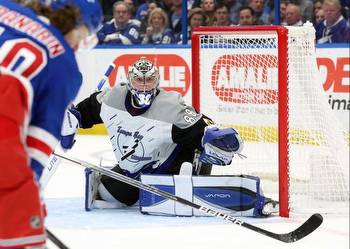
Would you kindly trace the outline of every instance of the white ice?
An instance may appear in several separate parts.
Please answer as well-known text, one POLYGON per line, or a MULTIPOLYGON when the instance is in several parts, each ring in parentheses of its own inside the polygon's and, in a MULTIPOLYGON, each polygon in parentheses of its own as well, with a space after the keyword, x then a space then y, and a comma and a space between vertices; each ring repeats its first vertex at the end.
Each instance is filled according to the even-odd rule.
MULTIPOLYGON (((229 222, 215 217, 164 217, 145 215, 141 214, 136 207, 110 210, 94 210, 88 213, 84 209, 84 169, 62 160, 56 172, 49 182, 45 191, 45 198, 48 210, 48 216, 46 220, 46 226, 70 248, 75 249, 118 249, 131 248, 194 249, 198 248, 202 249, 213 248, 223 249, 228 248, 287 249, 349 249, 349 216, 324 216, 324 221, 320 228, 310 235, 299 241, 291 244, 286 244, 275 240, 229 222)), ((112 159, 108 138, 104 136, 88 136, 79 135, 73 149, 66 154, 98 165, 100 158, 112 159)), ((298 227, 308 217, 290 218, 273 217, 265 219, 241 218, 243 220, 256 226, 278 233, 288 232, 298 227)), ((48 248, 56 248, 52 243, 48 242, 48 248)))

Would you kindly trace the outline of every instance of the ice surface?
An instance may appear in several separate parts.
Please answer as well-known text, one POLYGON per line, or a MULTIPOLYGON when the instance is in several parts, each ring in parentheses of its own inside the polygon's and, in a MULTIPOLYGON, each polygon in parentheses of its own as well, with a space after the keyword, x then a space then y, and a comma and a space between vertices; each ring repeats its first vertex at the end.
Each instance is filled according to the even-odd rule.
MULTIPOLYGON (((216 217, 167 217, 143 215, 139 212, 137 207, 109 210, 94 210, 88 213, 84 209, 84 169, 63 160, 45 190, 45 198, 48 210, 48 215, 45 226, 72 249, 123 249, 127 248, 198 249, 214 248, 222 249, 229 248, 290 249, 298 249, 302 248, 309 249, 349 249, 349 216, 324 216, 324 222, 319 229, 305 238, 292 244, 285 244, 216 217)), ((113 157, 111 153, 108 138, 104 136, 85 136, 77 136, 77 141, 73 149, 66 154, 91 162, 98 164, 101 158, 105 158, 104 163, 113 163, 113 157)), ((265 219, 242 218, 242 220, 260 227, 279 233, 288 232, 298 227, 308 217, 285 219, 278 216, 265 219)), ((56 248, 50 241, 48 245, 50 249, 56 248)))

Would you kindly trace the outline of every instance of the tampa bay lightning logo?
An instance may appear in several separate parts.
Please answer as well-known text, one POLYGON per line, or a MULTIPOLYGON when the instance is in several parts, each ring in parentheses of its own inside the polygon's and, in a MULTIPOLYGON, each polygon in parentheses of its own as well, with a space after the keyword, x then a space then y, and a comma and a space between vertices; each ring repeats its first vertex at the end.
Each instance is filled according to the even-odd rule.
POLYGON ((145 155, 145 148, 143 142, 142 144, 142 140, 144 136, 138 131, 133 132, 125 129, 120 126, 117 127, 116 136, 117 134, 116 140, 116 144, 119 151, 121 155, 122 155, 121 160, 122 161, 126 160, 133 163, 137 163, 141 161, 147 161, 152 159, 152 157, 146 156, 145 155))

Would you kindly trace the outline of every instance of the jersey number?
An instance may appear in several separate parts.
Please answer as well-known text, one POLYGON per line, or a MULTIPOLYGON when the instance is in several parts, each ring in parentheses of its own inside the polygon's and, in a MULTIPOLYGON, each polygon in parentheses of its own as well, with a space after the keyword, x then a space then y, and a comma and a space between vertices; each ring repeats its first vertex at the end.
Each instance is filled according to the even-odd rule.
POLYGON ((188 109, 185 109, 186 116, 185 114, 184 116, 184 120, 187 122, 192 124, 193 123, 197 120, 194 118, 198 115, 194 112, 188 109))
POLYGON ((138 31, 134 28, 132 28, 129 30, 129 34, 135 39, 138 39, 139 35, 138 31))
POLYGON ((4 42, 0 49, 0 66, 2 66, 17 74, 21 75, 27 79, 31 79, 41 71, 43 67, 47 64, 47 60, 45 50, 40 47, 30 40, 28 39, 17 39, 4 42))

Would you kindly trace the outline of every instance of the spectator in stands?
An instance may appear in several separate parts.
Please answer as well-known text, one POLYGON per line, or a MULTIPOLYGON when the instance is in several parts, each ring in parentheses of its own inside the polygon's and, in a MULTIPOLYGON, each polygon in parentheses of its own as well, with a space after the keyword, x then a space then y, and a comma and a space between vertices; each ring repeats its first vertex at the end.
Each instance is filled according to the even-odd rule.
POLYGON ((163 0, 160 2, 158 2, 159 7, 163 9, 168 15, 170 18, 170 14, 172 11, 173 5, 173 1, 171 0, 163 0))
POLYGON ((134 0, 123 0, 128 6, 129 7, 131 19, 133 19, 135 16, 136 12, 134 0))
POLYGON ((146 30, 146 33, 142 41, 142 44, 168 44, 176 42, 172 30, 168 28, 169 21, 168 18, 167 14, 160 8, 155 8, 150 14, 149 16, 148 23, 149 24, 146 30))
MULTIPOLYGON (((319 17, 320 19, 321 15, 316 14, 321 10, 323 11, 322 8, 323 0, 316 0, 315 2, 314 0, 313 11, 313 21, 312 21, 315 27, 319 22, 320 21, 316 21, 316 16, 318 15, 318 19, 319 17)), ((323 12, 321 13, 323 16, 323 12)))
MULTIPOLYGON (((204 12, 202 8, 198 7, 197 8, 191 9, 188 13, 188 23, 190 28, 191 31, 193 27, 203 26, 207 26, 208 20, 208 18, 204 12)), ((191 32, 190 35, 188 36, 191 36, 191 32)))
POLYGON ((261 16, 260 17, 260 22, 266 25, 267 24, 271 24, 272 22, 271 14, 274 8, 274 0, 264 0, 264 5, 261 16))
POLYGON ((287 21, 286 23, 286 11, 288 3, 288 0, 284 0, 284 1, 282 0, 280 3, 280 24, 282 25, 286 25, 287 21))
POLYGON ((239 13, 239 25, 241 26, 252 25, 256 25, 256 19, 254 11, 251 7, 247 6, 244 6, 240 8, 239 13))
POLYGON ((170 14, 170 28, 173 30, 176 40, 178 40, 181 34, 182 30, 182 20, 181 22, 182 14, 182 0, 172 0, 172 11, 170 14))
POLYGON ((247 4, 247 0, 222 0, 219 2, 226 4, 228 7, 229 5, 229 12, 231 24, 236 25, 239 23, 239 10, 242 6, 246 6, 247 4))
POLYGON ((325 20, 316 26, 316 37, 317 43, 346 43, 350 42, 350 31, 349 24, 346 19, 342 16, 341 11, 341 5, 339 0, 324 0, 322 7, 324 12, 324 16, 325 20))
MULTIPOLYGON (((289 2, 289 0, 280 0, 280 25, 286 25, 286 8, 289 2)), ((275 22, 275 18, 274 3, 271 11, 269 16, 270 24, 273 24, 275 22)), ((272 1, 274 0, 270 0, 268 1, 272 1)))
POLYGON ((137 19, 141 22, 145 20, 147 24, 147 19, 150 12, 150 8, 152 11, 155 4, 156 7, 159 7, 159 2, 155 0, 147 0, 146 2, 138 6, 137 9, 135 17, 135 19, 137 19))
POLYGON ((322 9, 323 1, 324 0, 315 0, 314 3, 313 9, 314 15, 315 16, 318 11, 322 9))
POLYGON ((266 24, 262 17, 263 17, 264 1, 262 0, 250 0, 249 3, 249 7, 250 7, 254 10, 256 21, 257 24, 261 25, 266 24))
POLYGON ((136 11, 135 7, 134 0, 123 0, 124 4, 125 2, 128 7, 130 12, 130 19, 132 23, 139 27, 141 26, 141 22, 137 19, 135 17, 136 11))
POLYGON ((158 7, 159 7, 157 2, 155 0, 151 0, 147 2, 147 6, 148 8, 146 14, 143 18, 141 22, 140 29, 141 36, 142 35, 144 35, 149 24, 149 17, 151 12, 158 7))
POLYGON ((97 36, 100 44, 122 44, 127 45, 134 44, 138 44, 141 42, 139 28, 134 22, 130 20, 130 10, 128 6, 125 2, 121 1, 117 1, 113 6, 113 19, 103 25, 103 27, 98 31, 97 36))
MULTIPOLYGON (((207 26, 207 22, 208 18, 200 7, 196 7, 188 11, 188 27, 187 32, 188 30, 187 39, 187 44, 191 44, 191 36, 192 28, 194 27, 203 26, 207 26)), ((179 40, 176 42, 179 44, 183 44, 182 35, 181 33, 179 40)))
POLYGON ((313 1, 309 0, 290 0, 290 3, 293 4, 294 4, 299 7, 300 11, 301 19, 303 23, 307 21, 308 21, 312 22, 313 18, 313 1))
POLYGON ((324 21, 324 13, 323 9, 320 9, 320 10, 316 12, 314 20, 315 27, 316 26, 323 21, 324 21))
POLYGON ((299 6, 292 3, 290 3, 287 5, 286 12, 286 24, 289 26, 302 26, 303 24, 300 11, 300 7, 299 6))
POLYGON ((220 3, 217 6, 216 4, 216 9, 214 15, 215 19, 214 24, 214 26, 232 26, 230 19, 229 12, 229 8, 226 4, 220 3))
POLYGON ((202 0, 201 3, 201 7, 208 18, 208 24, 209 26, 213 26, 215 21, 215 14, 216 4, 215 0, 202 0))

